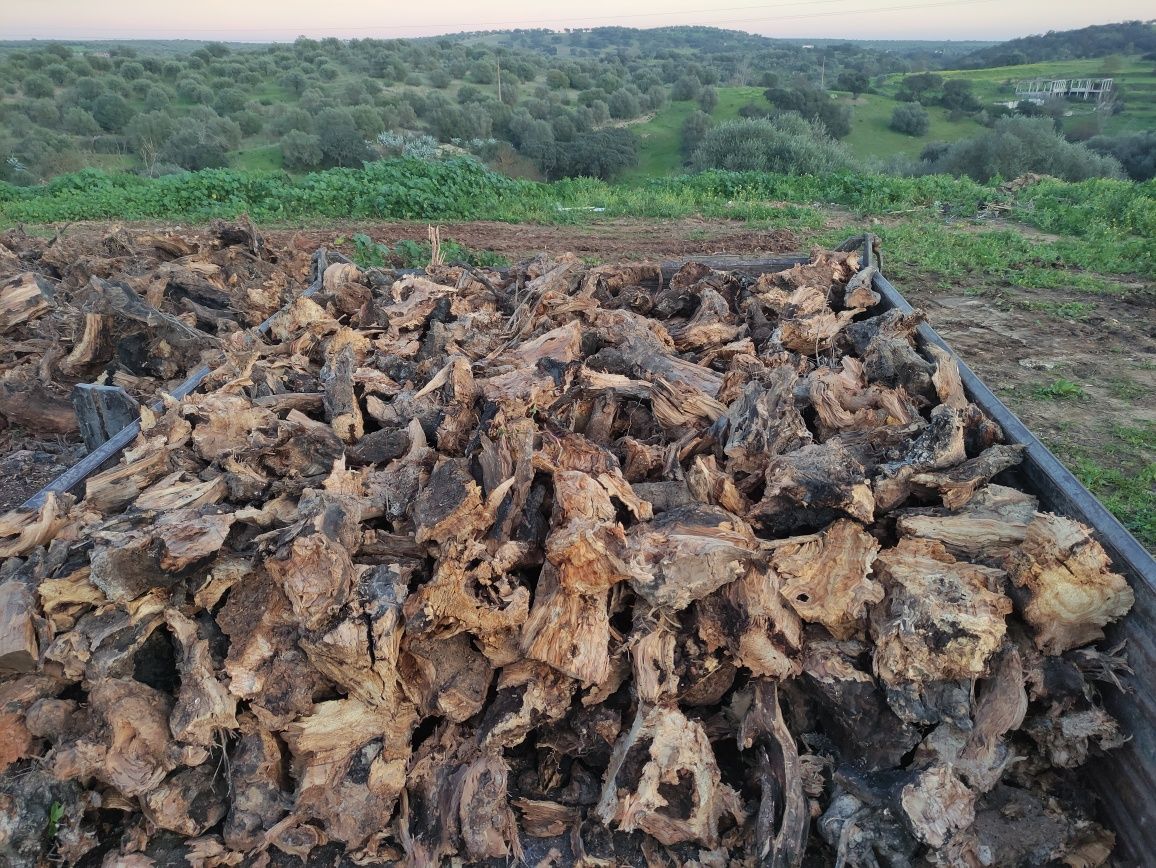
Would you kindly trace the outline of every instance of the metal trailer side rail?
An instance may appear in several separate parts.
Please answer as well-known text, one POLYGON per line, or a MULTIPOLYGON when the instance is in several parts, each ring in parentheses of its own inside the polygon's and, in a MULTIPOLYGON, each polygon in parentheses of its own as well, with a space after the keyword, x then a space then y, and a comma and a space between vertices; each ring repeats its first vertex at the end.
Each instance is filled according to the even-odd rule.
MULTIPOLYGON (((1127 659, 1135 674, 1122 680, 1128 692, 1109 690, 1104 704, 1132 738, 1127 744, 1089 762, 1084 769, 1097 790, 1129 864, 1146 865, 1156 851, 1156 642, 1156 560, 1003 403, 964 362, 929 324, 921 323, 916 333, 921 341, 944 348, 958 363, 963 384, 969 398, 1002 428, 1008 442, 1025 446, 1022 464, 1017 469, 1046 508, 1090 526, 1112 560, 1113 567, 1127 578, 1135 594, 1135 606, 1124 619, 1106 630, 1109 642, 1126 642, 1127 659)), ((915 310, 884 276, 874 247, 877 239, 869 234, 864 241, 863 264, 877 266, 872 285, 883 298, 882 308, 894 308, 909 315, 915 310)))

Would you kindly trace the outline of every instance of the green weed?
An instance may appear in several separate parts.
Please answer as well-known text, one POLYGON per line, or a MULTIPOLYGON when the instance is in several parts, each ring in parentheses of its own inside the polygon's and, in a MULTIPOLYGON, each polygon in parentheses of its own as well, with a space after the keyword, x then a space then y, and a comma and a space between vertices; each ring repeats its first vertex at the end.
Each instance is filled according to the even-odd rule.
POLYGON ((1061 378, 1048 385, 1038 387, 1032 391, 1032 396, 1039 399, 1071 400, 1082 399, 1086 397, 1085 391, 1078 384, 1066 379, 1061 378))

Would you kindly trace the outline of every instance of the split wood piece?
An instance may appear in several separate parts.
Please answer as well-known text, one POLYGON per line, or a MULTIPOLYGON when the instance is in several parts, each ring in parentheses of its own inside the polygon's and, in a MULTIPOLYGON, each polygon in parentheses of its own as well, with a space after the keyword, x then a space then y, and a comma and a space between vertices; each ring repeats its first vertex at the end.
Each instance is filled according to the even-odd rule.
POLYGON ((74 407, 68 399, 59 396, 38 382, 0 381, 0 416, 10 424, 18 425, 33 431, 56 434, 68 434, 78 430, 78 423, 74 407))
POLYGON ((18 324, 40 316, 52 306, 55 293, 55 289, 45 278, 31 272, 25 272, 0 283, 0 334, 5 333, 18 324))
POLYGON ((782 679, 798 675, 802 668, 801 655, 803 643, 802 625, 797 615, 787 607, 782 594, 782 581, 773 571, 760 566, 751 566, 738 578, 696 603, 697 631, 709 650, 726 647, 736 664, 751 671, 754 675, 782 679))
POLYGON ((939 541, 954 557, 999 566, 1026 538, 1028 526, 1035 517, 1038 506, 1037 498, 1013 488, 990 484, 980 489, 960 510, 937 508, 903 510, 897 517, 896 528, 902 535, 939 541))
POLYGON ((11 579, 0 583, 0 673, 30 672, 35 669, 39 659, 39 642, 33 593, 26 583, 19 579, 11 579))
POLYGON ((875 643, 874 668, 887 690, 889 701, 899 716, 912 722, 936 722, 943 718, 967 722, 970 717, 966 693, 960 696, 951 682, 972 680, 987 674, 991 657, 1001 647, 1006 631, 1005 617, 1012 612, 1012 601, 1002 593, 1004 571, 956 561, 939 542, 904 538, 895 548, 882 551, 875 562, 875 570, 886 590, 886 598, 871 611, 871 636, 875 643))
POLYGON ((87 384, 78 384, 73 391, 72 400, 81 434, 87 449, 92 452, 118 432, 139 419, 140 415, 140 404, 121 387, 87 384))
POLYGON ((821 624, 838 639, 849 639, 862 630, 868 607, 880 602, 885 594, 882 586, 870 578, 871 568, 880 547, 879 542, 854 521, 844 519, 836 522, 814 536, 776 541, 770 557, 771 565, 782 580, 780 594, 802 620, 821 624))
POLYGON ((697 505, 677 508, 661 514, 652 521, 635 525, 628 534, 627 567, 633 589, 654 605, 678 611, 745 574, 751 562, 758 559, 758 544, 750 527, 740 518, 717 507, 697 505))
POLYGON ((62 371, 72 373, 91 365, 104 363, 111 359, 114 349, 112 341, 112 316, 96 313, 85 313, 84 318, 84 326, 80 339, 75 341, 72 349, 60 364, 62 371))
POLYGON ((721 780, 721 774, 707 735, 701 724, 687 718, 676 708, 641 706, 629 730, 623 734, 615 745, 596 812, 603 823, 613 824, 625 832, 640 829, 667 846, 683 842, 696 842, 710 848, 717 846, 720 818, 730 814, 738 823, 746 819, 740 796, 721 780))
POLYGON ((220 344, 216 338, 188 325, 178 318, 157 309, 143 300, 127 285, 121 282, 109 281, 93 276, 88 285, 93 301, 94 312, 126 318, 145 325, 181 353, 185 353, 191 362, 201 350, 220 344))
POLYGON ((755 749, 758 786, 761 790, 759 807, 755 820, 755 850, 760 856, 761 864, 773 868, 800 868, 805 857, 810 817, 809 807, 803 792, 802 771, 797 746, 782 714, 775 682, 759 677, 754 682, 749 708, 742 720, 737 739, 741 750, 755 749))
POLYGON ((1111 570, 1111 563, 1102 546, 1092 537, 1089 529, 1076 521, 1052 514, 1037 514, 1028 526, 1023 545, 1009 557, 1009 575, 1023 596, 1022 615, 1035 631, 1035 644, 1047 654, 1059 654, 1103 638, 1103 626, 1126 615, 1136 599, 1126 580, 1111 570))

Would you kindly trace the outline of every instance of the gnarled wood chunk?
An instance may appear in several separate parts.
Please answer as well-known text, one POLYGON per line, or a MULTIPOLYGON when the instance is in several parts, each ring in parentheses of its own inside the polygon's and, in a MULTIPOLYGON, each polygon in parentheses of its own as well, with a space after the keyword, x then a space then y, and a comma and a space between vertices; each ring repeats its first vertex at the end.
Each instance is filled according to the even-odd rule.
POLYGON ((226 816, 227 781, 209 763, 197 767, 181 770, 141 796, 143 814, 159 827, 190 838, 202 834, 226 816))
POLYGON ((810 286, 804 286, 796 290, 790 297, 781 312, 780 324, 773 334, 771 340, 783 348, 806 355, 815 355, 829 349, 835 339, 847 324, 851 322, 855 312, 848 310, 836 313, 828 306, 826 292, 810 286))
POLYGON ((239 737, 230 755, 229 772, 229 785, 232 796, 223 832, 224 842, 231 849, 237 851, 252 850, 264 841, 265 831, 275 825, 289 808, 288 781, 280 742, 274 734, 260 726, 255 717, 244 713, 239 720, 239 737))
POLYGON ((976 457, 944 471, 917 473, 910 477, 910 484, 917 489, 927 489, 939 493, 943 499, 944 506, 950 509, 959 509, 969 501, 979 487, 1001 472, 1020 463, 1025 447, 1018 444, 992 446, 976 457))
POLYGON ((797 615, 787 606, 782 594, 782 580, 774 571, 763 566, 751 565, 741 578, 726 585, 696 604, 698 631, 709 651, 721 647, 728 649, 736 664, 750 670, 754 675, 776 678, 789 678, 801 673, 802 625, 797 615))
POLYGON ((177 765, 180 755, 170 736, 169 723, 173 702, 169 696, 132 679, 106 679, 94 684, 88 695, 87 725, 81 728, 79 738, 58 744, 47 759, 52 771, 59 780, 95 778, 129 796, 143 795, 153 791, 177 765))
POLYGON ((601 820, 627 832, 640 829, 666 845, 693 841, 711 848, 717 845, 720 818, 726 813, 742 820, 744 813, 738 793, 721 782, 721 775, 707 735, 701 724, 688 719, 678 709, 659 706, 649 709, 641 707, 632 726, 616 743, 596 811, 601 820))
POLYGON ((568 590, 592 594, 602 592, 627 577, 623 561, 626 539, 622 526, 617 522, 616 509, 605 486, 589 474, 572 470, 558 470, 553 474, 555 502, 552 520, 554 526, 546 540, 546 557, 557 568, 560 584, 568 590))
POLYGON ((410 737, 418 719, 412 708, 374 709, 354 699, 324 701, 315 705, 313 713, 290 724, 285 734, 294 762, 298 788, 293 815, 302 819, 315 818, 322 822, 328 835, 355 847, 360 846, 381 829, 392 812, 405 783, 406 763, 410 753, 410 737))
POLYGON ((862 364, 853 357, 844 357, 840 369, 824 366, 818 368, 810 374, 807 380, 811 403, 818 417, 821 439, 826 441, 832 434, 847 430, 872 430, 891 425, 906 426, 919 420, 919 413, 913 401, 902 388, 894 389, 876 384, 868 385, 862 364))
POLYGON ((547 666, 532 660, 523 660, 503 667, 498 675, 494 700, 487 706, 478 729, 478 742, 483 749, 509 748, 520 744, 532 731, 549 723, 560 720, 570 711, 571 700, 577 686, 575 681, 547 666))
POLYGON ((864 662, 870 647, 866 642, 854 640, 842 641, 810 638, 802 666, 807 695, 816 703, 817 711, 844 762, 861 762, 868 771, 897 768, 905 756, 920 740, 919 731, 894 713, 888 705, 883 692, 864 662))
POLYGON ((609 641, 610 627, 605 592, 594 594, 565 589, 560 583, 557 570, 548 563, 543 569, 536 588, 533 606, 522 628, 521 646, 528 658, 541 661, 585 684, 599 684, 610 675, 609 641))
POLYGON ((740 334, 740 327, 734 323, 734 317, 725 298, 713 289, 706 287, 699 294, 699 305, 693 316, 680 328, 671 328, 670 333, 678 352, 691 352, 728 343, 740 334))
POLYGON ((750 528, 742 519, 717 507, 695 505, 677 508, 661 514, 652 521, 634 526, 628 534, 628 566, 631 586, 650 603, 677 611, 745 574, 749 563, 757 557, 757 542, 750 528))
POLYGON ((901 789, 899 800, 904 818, 911 830, 923 843, 936 848, 942 848, 955 833, 970 826, 975 820, 975 794, 955 776, 950 766, 937 765, 920 773, 916 780, 901 789))
POLYGON ((1124 577, 1112 571, 1108 556, 1087 527, 1070 519, 1051 514, 1037 514, 1028 526, 1023 545, 1009 558, 1009 572, 1013 582, 1024 596, 1022 616, 1034 628, 1036 645, 1046 653, 1055 655, 1103 638, 1103 626, 1124 616, 1134 604, 1134 594, 1124 577))
POLYGON ((455 722, 464 722, 483 708, 493 675, 492 668, 486 657, 474 648, 469 634, 460 633, 445 639, 439 639, 427 636, 407 637, 403 644, 399 665, 403 688, 410 699, 424 715, 438 715, 455 722))
POLYGON ((749 516, 753 522, 773 533, 789 532, 799 528, 820 527, 845 516, 869 525, 874 519, 875 501, 861 465, 838 444, 826 444, 804 447, 770 460, 766 470, 766 484, 761 501, 754 506, 749 516))
POLYGON ((451 459, 443 462, 435 468, 426 487, 421 490, 412 506, 412 515, 417 528, 416 541, 441 543, 451 539, 466 537, 483 529, 486 521, 482 507, 481 490, 470 474, 464 459, 451 459))
POLYGON ((223 732, 237 729, 236 700, 216 677, 218 666, 211 653, 208 640, 199 635, 197 623, 173 608, 165 611, 165 620, 180 652, 177 663, 180 676, 180 687, 170 720, 170 727, 174 737, 181 741, 209 748, 219 743, 223 732))
POLYGON ((813 439, 795 402, 794 390, 798 380, 798 371, 787 365, 781 365, 771 370, 766 383, 752 382, 747 384, 739 397, 726 412, 730 432, 723 449, 728 461, 728 470, 732 473, 761 473, 769 457, 786 453, 810 444, 813 439))
POLYGON ((770 563, 782 580, 780 594, 803 620, 823 624, 837 639, 849 639, 861 629, 868 607, 883 600, 884 588, 868 576, 880 547, 878 541, 853 521, 842 519, 815 535, 794 540, 776 541, 770 563))
POLYGON ((162 516, 156 524, 156 534, 161 544, 160 567, 166 571, 178 572, 217 552, 223 544, 235 520, 234 513, 222 513, 212 510, 203 513, 195 509, 181 509, 162 516))
POLYGON ((905 510, 897 516, 896 528, 902 535, 940 541, 956 558, 994 564, 1003 563, 1009 554, 1026 538, 1028 526, 1036 514, 1038 499, 1012 488, 991 484, 981 489, 958 511, 937 508, 905 510))
POLYGON ((473 860, 510 857, 522 859, 522 849, 515 816, 508 802, 507 791, 508 766, 500 756, 486 756, 479 758, 460 771, 454 782, 461 836, 467 855, 473 860))
POLYGON ((873 288, 873 280, 879 270, 874 266, 869 266, 857 272, 848 280, 843 292, 843 308, 859 313, 867 310, 880 303, 881 297, 873 288))
POLYGON ((942 683, 960 679, 974 679, 987 673, 991 656, 1001 647, 1006 631, 1006 616, 1012 612, 1012 601, 1002 593, 1004 571, 956 561, 941 544, 927 540, 902 539, 896 547, 879 553, 874 568, 887 593, 883 602, 872 609, 870 623, 875 646, 874 669, 881 681, 899 696, 888 696, 899 716, 938 719, 937 711, 956 716, 959 708, 945 709, 937 696, 942 683), (902 696, 915 704, 910 708, 902 696), (926 716, 919 710, 926 705, 926 716))

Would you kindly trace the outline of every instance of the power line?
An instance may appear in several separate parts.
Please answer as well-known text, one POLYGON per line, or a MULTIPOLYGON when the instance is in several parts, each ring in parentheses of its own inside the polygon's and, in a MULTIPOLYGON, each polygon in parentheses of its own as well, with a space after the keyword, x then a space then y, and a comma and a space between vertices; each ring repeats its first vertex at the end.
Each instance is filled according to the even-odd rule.
MULTIPOLYGON (((507 28, 524 28, 529 24, 561 23, 587 21, 610 21, 667 16, 681 16, 744 10, 766 10, 802 6, 809 7, 856 1, 852 0, 791 0, 791 2, 705 9, 572 17, 529 19, 502 21, 453 23, 349 25, 329 27, 303 27, 289 26, 259 27, 180 28, 181 33, 269 33, 278 32, 300 34, 304 31, 333 33, 394 31, 399 30, 426 30, 447 27, 461 28, 458 32, 507 28)), ((789 15, 777 15, 714 20, 709 25, 805 20, 816 18, 882 13, 930 8, 964 6, 995 2, 998 0, 947 0, 943 2, 871 8, 866 7, 789 15)), ((150 28, 85 28, 90 32, 115 33, 154 33, 150 28)), ((85 37, 55 37, 83 39, 85 37)))

